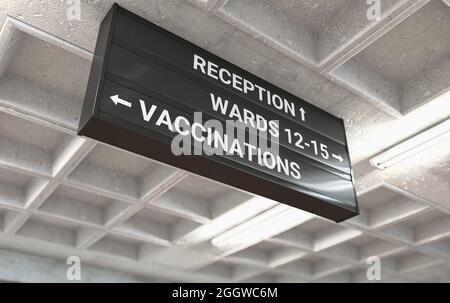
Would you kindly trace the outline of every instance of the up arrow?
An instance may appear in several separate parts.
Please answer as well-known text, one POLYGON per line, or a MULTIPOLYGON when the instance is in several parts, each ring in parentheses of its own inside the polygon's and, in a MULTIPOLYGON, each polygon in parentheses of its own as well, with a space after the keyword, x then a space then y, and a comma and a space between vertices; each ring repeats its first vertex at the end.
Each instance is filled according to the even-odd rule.
POLYGON ((343 159, 341 155, 332 154, 332 157, 338 160, 342 163, 343 161, 343 159))
POLYGON ((114 103, 117 106, 119 104, 123 105, 127 107, 131 108, 132 106, 131 102, 129 102, 125 100, 119 98, 119 95, 113 95, 115 96, 111 96, 110 98, 114 103))
POLYGON ((299 110, 301 114, 301 119, 304 123, 305 121, 305 116, 306 112, 302 106, 299 110))

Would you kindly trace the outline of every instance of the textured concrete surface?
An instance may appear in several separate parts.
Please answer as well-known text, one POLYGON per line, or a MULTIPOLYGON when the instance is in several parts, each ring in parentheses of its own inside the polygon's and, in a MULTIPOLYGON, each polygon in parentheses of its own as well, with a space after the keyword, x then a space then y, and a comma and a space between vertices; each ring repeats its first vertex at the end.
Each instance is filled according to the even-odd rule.
POLYGON ((372 156, 450 117, 450 57, 449 30, 450 7, 440 0, 382 0, 381 20, 367 20, 365 1, 353 0, 338 1, 150 0, 117 0, 122 6, 312 103, 344 119, 356 178, 356 188, 361 204, 361 215, 340 225, 317 217, 234 252, 220 251, 210 243, 212 238, 276 206, 276 202, 260 198, 129 153, 75 135, 99 24, 114 1, 81 0, 81 20, 67 20, 67 2, 50 0, 3 0, 0 4, 0 201, 0 281, 66 281, 66 257, 76 255, 82 260, 82 281, 185 281, 202 282, 225 281, 287 282, 330 281, 340 282, 357 281, 366 282, 367 257, 378 256, 382 261, 382 282, 450 281, 450 201, 449 144, 445 143, 421 153, 385 171, 374 170, 367 162, 372 156))

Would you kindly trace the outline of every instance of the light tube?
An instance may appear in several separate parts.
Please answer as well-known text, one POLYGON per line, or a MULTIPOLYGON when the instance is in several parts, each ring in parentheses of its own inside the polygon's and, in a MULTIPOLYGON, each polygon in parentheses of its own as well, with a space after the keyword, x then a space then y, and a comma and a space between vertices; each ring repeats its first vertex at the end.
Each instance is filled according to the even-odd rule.
POLYGON ((212 244, 220 249, 224 251, 236 250, 243 249, 258 243, 268 238, 272 237, 290 229, 313 218, 314 215, 306 212, 283 204, 280 204, 267 211, 231 229, 212 239, 212 244))
POLYGON ((378 169, 383 170, 389 167, 413 156, 420 152, 447 140, 450 140, 450 119, 445 121, 401 143, 374 157, 370 160, 370 164, 378 169))

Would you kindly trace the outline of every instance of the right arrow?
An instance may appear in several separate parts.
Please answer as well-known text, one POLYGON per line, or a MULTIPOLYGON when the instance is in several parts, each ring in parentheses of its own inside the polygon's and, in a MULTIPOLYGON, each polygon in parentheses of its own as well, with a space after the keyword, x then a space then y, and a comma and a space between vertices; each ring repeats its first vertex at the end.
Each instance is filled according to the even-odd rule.
POLYGON ((127 107, 131 108, 132 106, 131 102, 129 102, 120 98, 119 99, 119 95, 113 95, 115 96, 111 96, 110 98, 114 103, 117 106, 119 104, 123 105, 127 107))
POLYGON ((332 154, 332 157, 340 161, 341 162, 343 162, 343 159, 341 155, 338 155, 332 154))

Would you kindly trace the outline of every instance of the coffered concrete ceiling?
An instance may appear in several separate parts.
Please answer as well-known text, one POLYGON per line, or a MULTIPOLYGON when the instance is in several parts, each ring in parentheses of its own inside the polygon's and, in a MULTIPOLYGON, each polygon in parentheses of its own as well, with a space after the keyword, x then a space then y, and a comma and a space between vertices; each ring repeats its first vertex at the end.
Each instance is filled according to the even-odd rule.
POLYGON ((237 250, 223 251, 211 244, 212 238, 276 206, 276 202, 261 198, 76 135, 77 127, 99 25, 113 1, 81 0, 81 19, 69 21, 67 14, 70 5, 64 0, 1 0, 0 5, 0 173, 0 281, 66 281, 66 257, 81 257, 83 281, 264 281, 268 282, 351 281, 366 282, 367 257, 381 257, 382 281, 450 281, 450 142, 445 142, 383 171, 372 168, 367 161, 374 155, 450 117, 450 8, 446 0, 381 0, 381 19, 368 21, 366 0, 319 1, 267 0, 117 0, 120 5, 345 120, 362 214, 340 225, 316 216, 257 241, 244 242, 237 250))

